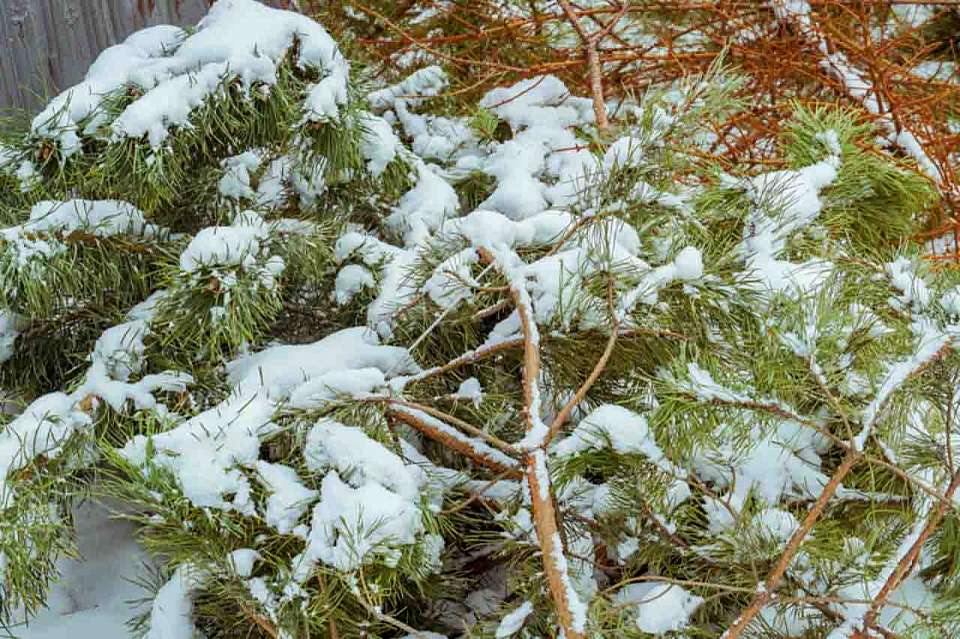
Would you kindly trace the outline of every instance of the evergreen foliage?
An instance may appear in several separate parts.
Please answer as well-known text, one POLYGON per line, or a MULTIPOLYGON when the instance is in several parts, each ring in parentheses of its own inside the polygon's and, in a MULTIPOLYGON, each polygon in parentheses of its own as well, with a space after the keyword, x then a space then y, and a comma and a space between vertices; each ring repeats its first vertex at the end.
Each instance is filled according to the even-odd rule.
POLYGON ((852 109, 797 106, 777 142, 777 165, 762 174, 705 160, 718 125, 744 109, 739 76, 722 66, 624 102, 612 127, 598 130, 592 104, 549 75, 498 88, 466 107, 448 100, 444 70, 429 66, 389 86, 348 65, 327 32, 308 18, 245 0, 218 0, 195 32, 158 28, 134 34, 118 51, 135 61, 128 69, 99 60, 84 83, 54 100, 25 133, 0 147, 0 372, 7 408, 0 436, 0 624, 12 625, 42 608, 61 557, 71 555, 74 509, 85 499, 119 504, 158 567, 143 574, 149 602, 132 616, 131 632, 149 638, 555 637, 943 637, 960 633, 955 441, 960 375, 960 284, 956 271, 932 269, 908 240, 939 195, 915 165, 877 146, 878 125, 852 109))

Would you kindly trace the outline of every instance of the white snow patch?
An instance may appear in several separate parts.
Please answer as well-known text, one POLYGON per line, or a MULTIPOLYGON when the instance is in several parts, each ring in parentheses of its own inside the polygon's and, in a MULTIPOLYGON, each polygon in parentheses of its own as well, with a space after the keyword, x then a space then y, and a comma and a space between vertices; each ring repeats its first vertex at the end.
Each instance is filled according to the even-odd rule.
POLYGON ((533 611, 533 604, 529 601, 527 601, 503 617, 496 630, 495 635, 496 639, 505 639, 516 634, 521 629, 527 618, 533 611))
POLYGON ((630 607, 636 614, 636 625, 641 631, 657 635, 681 630, 688 625, 690 616, 703 603, 704 599, 677 585, 666 583, 636 583, 625 586, 618 591, 614 599, 617 604, 630 607))

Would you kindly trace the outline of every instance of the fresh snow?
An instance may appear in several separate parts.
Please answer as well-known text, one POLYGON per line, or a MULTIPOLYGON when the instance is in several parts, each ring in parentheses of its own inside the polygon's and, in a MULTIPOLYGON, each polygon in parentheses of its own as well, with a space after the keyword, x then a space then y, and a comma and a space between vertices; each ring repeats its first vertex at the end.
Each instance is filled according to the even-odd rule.
POLYGON ((144 639, 194 639, 197 633, 192 617, 193 609, 192 592, 199 584, 194 569, 188 565, 181 565, 174 572, 167 582, 162 585, 153 601, 149 618, 149 628, 144 639))
POLYGON ((127 637, 127 622, 137 610, 129 602, 145 597, 148 593, 132 581, 141 576, 144 565, 152 565, 153 561, 134 540, 135 524, 113 517, 109 504, 88 501, 76 510, 79 559, 62 559, 58 562, 59 580, 53 587, 46 607, 26 625, 13 628, 14 635, 20 639, 72 639, 91 637, 127 637))
POLYGON ((66 251, 65 242, 77 233, 100 237, 127 235, 136 238, 150 238, 160 233, 161 229, 146 222, 142 212, 126 202, 111 200, 93 201, 76 199, 65 201, 41 201, 31 207, 29 219, 20 225, 0 229, 0 238, 12 251, 18 270, 28 267, 32 261, 40 262, 61 254, 66 251))
POLYGON ((615 600, 617 604, 629 608, 635 616, 635 624, 641 631, 659 636, 672 631, 681 631, 688 623, 690 616, 704 602, 703 598, 692 594, 680 586, 667 583, 634 583, 623 587, 616 593, 615 600))
POLYGON ((459 385, 458 389, 454 395, 456 399, 471 401, 475 406, 479 407, 483 400, 483 392, 481 384, 478 379, 474 377, 467 378, 459 385))
POLYGON ((408 500, 415 501, 419 494, 421 480, 402 459, 359 429, 325 419, 315 424, 308 434, 304 455, 309 469, 317 473, 331 469, 338 471, 343 478, 356 485, 375 483, 391 490, 408 500))
POLYGON ((657 461, 663 459, 664 455, 649 431, 646 419, 643 416, 621 407, 607 404, 595 409, 581 421, 569 436, 559 442, 554 451, 557 455, 568 456, 591 449, 601 449, 609 445, 619 454, 639 453, 646 455, 657 461))
POLYGON ((269 89, 277 80, 277 65, 297 39, 299 66, 316 68, 327 74, 312 91, 305 113, 307 119, 336 118, 338 106, 345 101, 345 87, 348 65, 332 39, 319 24, 302 15, 270 8, 254 0, 220 0, 214 4, 193 35, 172 27, 157 27, 136 33, 123 43, 104 51, 90 68, 84 81, 60 94, 34 119, 32 127, 35 134, 57 140, 66 156, 81 151, 78 132, 93 133, 107 125, 114 140, 146 137, 155 149, 166 141, 172 127, 188 127, 193 111, 209 97, 222 90, 228 81, 236 78, 247 92, 259 84, 269 89), (103 98, 128 85, 136 85, 144 94, 123 110, 115 120, 107 123, 100 108, 103 98))
POLYGON ((254 466, 258 460, 260 440, 277 429, 272 419, 282 402, 303 385, 325 374, 337 372, 342 375, 354 370, 372 367, 399 374, 416 372, 417 368, 403 348, 379 345, 375 335, 366 328, 354 328, 340 331, 312 344, 293 346, 275 346, 228 363, 229 380, 234 384, 234 392, 221 403, 150 439, 138 435, 123 448, 123 454, 136 464, 156 463, 176 474, 184 492, 196 505, 232 509, 252 514, 251 487, 246 477, 236 466, 254 466), (147 456, 148 447, 158 452, 151 461, 147 456), (224 493, 232 493, 232 500, 223 499, 224 493))
POLYGON ((4 229, 3 236, 6 241, 12 241, 20 234, 53 233, 61 233, 66 235, 74 231, 82 231, 98 236, 105 237, 122 234, 151 236, 157 232, 157 228, 147 223, 143 213, 128 203, 114 200, 72 200, 64 202, 54 201, 42 201, 32 206, 29 220, 21 226, 4 229))
POLYGON ((301 482, 295 469, 284 465, 258 460, 255 465, 259 480, 270 494, 267 500, 265 519, 268 524, 276 527, 279 533, 288 534, 296 527, 297 523, 306 510, 308 504, 316 499, 317 491, 305 487, 301 482))
POLYGON ((795 263, 780 259, 789 237, 808 226, 817 218, 824 205, 819 194, 835 181, 840 163, 840 156, 832 155, 824 160, 798 170, 775 171, 755 177, 742 184, 757 206, 752 212, 745 227, 740 249, 747 263, 747 276, 755 279, 760 290, 767 293, 782 293, 795 297, 817 291, 826 280, 832 268, 825 260, 812 259, 802 263, 795 263), (775 212, 772 216, 764 212, 771 209, 775 212))
POLYGON ((25 411, 8 424, 0 433, 0 508, 6 508, 14 499, 13 489, 7 485, 7 479, 12 471, 18 470, 26 465, 36 457, 43 454, 54 458, 64 443, 74 431, 87 427, 93 422, 88 415, 80 411, 72 410, 76 399, 66 394, 57 392, 42 396, 29 405, 25 411))
POLYGON ((203 269, 231 267, 242 267, 257 274, 257 281, 263 286, 270 289, 275 287, 277 279, 286 267, 281 257, 271 254, 265 242, 269 236, 269 226, 256 214, 249 213, 238 217, 231 226, 206 227, 196 234, 179 258, 181 272, 188 274, 195 273, 203 269))
POLYGON ((496 639, 505 639, 514 635, 521 629, 526 619, 533 611, 533 604, 527 601, 504 616, 497 628, 495 633, 496 639))
POLYGON ((392 490, 377 481, 344 481, 337 471, 329 471, 322 480, 320 500, 313 510, 310 530, 304 555, 307 561, 317 560, 343 571, 355 570, 371 559, 372 552, 384 555, 389 563, 394 563, 399 557, 398 547, 415 543, 417 535, 422 532, 423 526, 417 500, 392 490))
MULTIPOLYGON (((317 564, 350 574, 377 560, 394 566, 405 550, 418 545, 430 570, 440 566, 444 539, 429 532, 427 513, 441 509, 444 491, 457 487, 516 508, 499 514, 517 542, 530 543, 535 534, 529 501, 534 490, 585 517, 601 517, 616 499, 613 484, 578 478, 551 487, 551 470, 586 452, 641 456, 668 478, 666 511, 649 514, 670 535, 678 528, 668 517, 690 494, 691 476, 716 491, 701 504, 711 536, 741 535, 739 514, 746 511, 749 530, 776 550, 801 527, 785 500, 812 500, 829 480, 821 465, 830 443, 790 404, 735 380, 718 383, 703 362, 683 361, 680 373, 660 372, 659 381, 697 401, 736 409, 749 437, 720 423, 710 444, 679 452, 651 428, 657 398, 635 411, 613 404, 579 405, 554 442, 547 426, 560 402, 548 370, 528 379, 527 434, 513 445, 530 469, 524 482, 475 480, 464 471, 437 466, 418 449, 418 434, 404 425, 395 432, 316 415, 348 400, 380 405, 513 472, 522 468, 517 458, 403 401, 406 387, 427 377, 412 355, 435 325, 408 348, 391 344, 399 310, 417 302, 439 308, 437 321, 474 303, 496 274, 506 281, 512 303, 466 360, 505 344, 539 350, 570 326, 598 331, 644 329, 646 318, 673 292, 693 297, 718 282, 704 248, 620 220, 623 201, 592 208, 581 201, 585 186, 625 168, 643 168, 658 142, 631 134, 613 140, 600 155, 584 145, 580 130, 593 127, 592 101, 572 95, 554 75, 539 76, 489 91, 478 104, 510 126, 511 139, 480 141, 467 118, 419 113, 417 109, 449 86, 443 70, 433 65, 369 94, 359 149, 367 173, 376 179, 399 158, 411 171, 412 184, 385 216, 382 236, 348 225, 334 247, 338 270, 330 299, 342 307, 369 293, 365 326, 344 329, 309 344, 248 346, 223 368, 230 389, 215 402, 182 416, 162 404, 162 392, 185 392, 195 380, 178 370, 142 375, 155 317, 170 291, 159 291, 99 336, 71 393, 55 392, 33 398, 0 432, 0 509, 16 498, 9 477, 42 455, 54 459, 73 434, 90 429, 101 401, 117 411, 147 411, 164 425, 156 434, 131 438, 119 453, 136 468, 165 470, 193 507, 256 518, 303 544, 279 586, 253 574, 266 560, 255 547, 235 549, 223 559, 274 622, 280 607, 298 599, 317 564), (309 417, 286 432, 302 446, 303 460, 273 463, 260 454, 293 410, 309 417), (454 185, 466 178, 492 179, 493 190, 475 210, 464 210, 454 185), (619 273, 609 301, 588 285, 611 271, 619 273), (441 257, 421 284, 410 273, 436 253, 441 257)), ((194 33, 167 26, 142 30, 102 53, 81 83, 59 94, 32 123, 32 135, 55 143, 64 159, 84 152, 81 136, 108 142, 145 140, 156 154, 165 151, 174 132, 191 130, 198 107, 229 90, 251 99, 271 93, 284 58, 296 51, 295 64, 319 73, 302 103, 296 131, 337 122, 348 100, 349 66, 326 31, 309 18, 249 0, 218 0, 194 33), (116 115, 104 106, 108 97, 133 89, 137 95, 116 115)), ((315 223, 271 216, 295 201, 310 206, 327 191, 327 161, 308 169, 296 152, 237 148, 218 166, 217 201, 229 215, 185 241, 173 271, 193 284, 214 276, 227 290, 248 273, 257 285, 275 292, 287 265, 279 254, 284 233, 310 234, 315 223)), ((822 292, 835 267, 827 258, 792 259, 793 238, 814 232, 844 167, 838 131, 817 134, 828 155, 806 166, 722 180, 748 202, 730 290, 752 293, 764 313, 782 296, 795 300, 822 292)), ((50 604, 24 631, 25 639, 89 635, 122 636, 132 586, 113 577, 146 557, 130 536, 132 526, 109 520, 96 503, 79 510, 81 561, 63 560, 50 604)), ((901 257, 883 266, 892 310, 912 319, 912 353, 881 362, 879 383, 872 388, 847 361, 846 386, 867 405, 852 418, 860 451, 878 431, 889 398, 953 344, 960 330, 933 322, 932 311, 960 314, 957 290, 937 300, 914 262, 901 257)), ((126 236, 142 243, 169 239, 141 210, 124 201, 70 199, 35 203, 25 222, 0 230, 14 274, 33 277, 33 266, 65 253, 70 238, 126 236)), ((867 80, 844 56, 827 51, 804 0, 770 0, 778 20, 791 20, 820 45, 824 67, 872 112, 893 140, 938 180, 911 131, 891 126, 867 80)), ((680 585, 654 581, 625 585, 613 599, 645 634, 681 633, 704 600, 680 585)), ((576 630, 587 629, 589 605, 600 590, 591 534, 566 530, 552 539, 555 563, 576 630)), ((170 573, 150 607, 147 639, 193 639, 192 598, 204 575, 188 564, 170 573)), ((535 610, 532 602, 509 599, 504 591, 478 590, 468 598, 475 611, 508 610, 495 631, 497 639, 516 636, 535 610)), ((803 330, 779 332, 780 344, 806 362, 818 383, 830 382, 817 357, 818 326, 812 316, 803 330)), ((630 197, 690 215, 693 189, 661 191, 641 180, 630 197)), ((645 544, 638 515, 629 517, 609 560, 624 562, 645 544)), ((0 147, 0 166, 28 189, 39 176, 33 164, 0 147)), ((8 311, 0 314, 0 360, 8 358, 26 320, 8 311)), ((840 588, 850 598, 872 598, 895 567, 890 560, 873 579, 840 588)), ((443 401, 490 402, 478 378, 466 378, 443 401)), ((870 309, 851 308, 857 326, 880 338, 889 331, 870 309)), ((933 595, 919 578, 909 577, 897 597, 928 605, 933 595)), ((853 629, 867 610, 853 603, 839 610, 844 621, 831 637, 853 629)), ((919 522, 901 542, 897 557, 922 533, 919 522)), ((659 109, 654 129, 670 126, 673 116, 659 109)), ((839 486, 838 498, 862 498, 862 493, 839 486)))

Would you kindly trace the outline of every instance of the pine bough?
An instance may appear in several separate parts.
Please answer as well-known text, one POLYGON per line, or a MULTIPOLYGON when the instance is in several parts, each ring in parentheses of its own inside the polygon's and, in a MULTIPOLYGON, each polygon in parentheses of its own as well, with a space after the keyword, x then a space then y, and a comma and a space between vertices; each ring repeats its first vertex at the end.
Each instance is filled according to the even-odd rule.
POLYGON ((901 241, 937 191, 915 168, 873 147, 874 130, 853 112, 798 110, 782 141, 782 167, 756 176, 703 162, 715 122, 743 107, 730 97, 738 78, 720 70, 623 103, 609 135, 595 137, 595 105, 548 75, 492 91, 469 114, 430 112, 446 85, 443 70, 428 66, 396 85, 361 90, 334 40, 313 20, 246 0, 218 0, 194 32, 164 26, 141 31, 100 55, 83 82, 52 100, 24 135, 0 152, 2 378, 8 418, 0 433, 0 619, 9 624, 41 608, 58 558, 71 552, 71 514, 78 499, 112 499, 138 524, 141 542, 163 566, 152 603, 132 628, 146 637, 525 637, 950 636, 960 629, 954 430, 960 403, 960 289, 954 272, 931 272, 901 241))

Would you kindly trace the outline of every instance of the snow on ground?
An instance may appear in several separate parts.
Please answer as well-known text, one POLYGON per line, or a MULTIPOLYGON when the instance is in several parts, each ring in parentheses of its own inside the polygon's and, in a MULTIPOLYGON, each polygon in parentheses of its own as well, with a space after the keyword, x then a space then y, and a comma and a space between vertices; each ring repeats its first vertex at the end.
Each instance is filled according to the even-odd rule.
POLYGON ((125 623, 138 612, 131 602, 138 600, 148 594, 130 580, 143 573, 143 566, 151 561, 133 538, 134 526, 129 522, 114 518, 104 504, 89 502, 77 508, 77 523, 80 560, 60 560, 61 581, 53 587, 47 608, 34 617, 27 626, 18 626, 11 629, 13 636, 22 639, 111 639, 130 636, 125 623))

